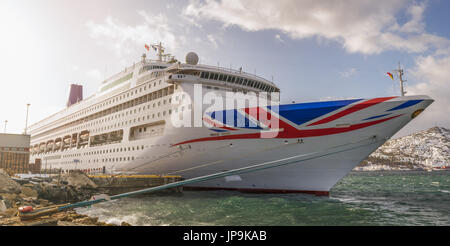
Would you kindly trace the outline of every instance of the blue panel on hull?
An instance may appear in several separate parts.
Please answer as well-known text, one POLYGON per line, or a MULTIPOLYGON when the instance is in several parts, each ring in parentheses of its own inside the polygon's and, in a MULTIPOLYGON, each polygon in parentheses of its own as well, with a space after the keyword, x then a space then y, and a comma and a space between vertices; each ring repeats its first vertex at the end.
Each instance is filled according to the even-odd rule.
POLYGON ((228 126, 240 128, 255 129, 259 129, 257 130, 263 129, 260 127, 255 123, 249 120, 248 118, 241 114, 236 110, 226 110, 224 111, 218 111, 210 113, 206 113, 209 115, 214 119, 228 126))
POLYGON ((363 99, 356 99, 355 100, 351 100, 329 101, 325 102, 303 103, 297 104, 279 105, 279 114, 290 121, 300 125, 307 122, 338 109, 363 99))
POLYGON ((210 130, 217 132, 227 132, 227 130, 211 129, 210 130))
POLYGON ((412 100, 408 101, 400 105, 389 110, 386 111, 392 111, 401 109, 409 107, 419 103, 423 101, 424 100, 412 100))
POLYGON ((363 120, 369 120, 379 118, 385 116, 390 115, 390 113, 386 114, 370 117, 363 120))

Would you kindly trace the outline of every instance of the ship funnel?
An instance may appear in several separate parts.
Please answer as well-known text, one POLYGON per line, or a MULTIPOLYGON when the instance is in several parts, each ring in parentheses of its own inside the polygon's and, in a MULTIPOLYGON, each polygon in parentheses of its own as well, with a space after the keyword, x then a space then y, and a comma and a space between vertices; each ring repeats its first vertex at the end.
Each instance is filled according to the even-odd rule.
POLYGON ((69 97, 67 103, 67 107, 69 107, 74 104, 78 102, 83 100, 83 85, 71 84, 70 87, 69 97))

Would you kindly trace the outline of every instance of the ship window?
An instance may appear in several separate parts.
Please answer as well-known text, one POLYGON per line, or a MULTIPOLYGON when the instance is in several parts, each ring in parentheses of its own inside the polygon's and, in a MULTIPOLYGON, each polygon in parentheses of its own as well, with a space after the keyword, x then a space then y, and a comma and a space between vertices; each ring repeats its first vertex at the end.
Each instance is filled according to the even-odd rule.
POLYGON ((222 81, 223 79, 223 74, 220 74, 218 79, 222 81))
POLYGON ((218 80, 219 76, 219 75, 215 73, 214 76, 214 80, 218 80))

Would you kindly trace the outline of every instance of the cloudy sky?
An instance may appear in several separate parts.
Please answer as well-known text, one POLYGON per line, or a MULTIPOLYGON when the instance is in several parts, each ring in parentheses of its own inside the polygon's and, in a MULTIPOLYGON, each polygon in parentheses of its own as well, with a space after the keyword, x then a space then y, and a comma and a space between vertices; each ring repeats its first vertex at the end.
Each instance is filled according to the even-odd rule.
POLYGON ((8 120, 7 133, 22 133, 25 125, 26 104, 31 102, 29 125, 64 108, 67 100, 69 83, 83 84, 85 97, 94 94, 102 81, 138 60, 145 50, 144 44, 162 41, 169 51, 182 61, 187 52, 194 51, 199 54, 201 63, 236 68, 242 67, 246 71, 275 81, 281 88, 281 102, 298 102, 350 98, 366 98, 399 95, 399 85, 386 77, 386 72, 394 70, 399 62, 405 67, 408 94, 427 94, 437 101, 423 114, 402 130, 398 136, 438 125, 450 128, 450 17, 450 1, 442 0, 421 1, 417 0, 321 0, 281 0, 277 1, 247 0, 167 1, 135 0, 81 0, 77 1, 61 0, 0 0, 0 111, 0 126, 3 133, 4 121, 8 120))

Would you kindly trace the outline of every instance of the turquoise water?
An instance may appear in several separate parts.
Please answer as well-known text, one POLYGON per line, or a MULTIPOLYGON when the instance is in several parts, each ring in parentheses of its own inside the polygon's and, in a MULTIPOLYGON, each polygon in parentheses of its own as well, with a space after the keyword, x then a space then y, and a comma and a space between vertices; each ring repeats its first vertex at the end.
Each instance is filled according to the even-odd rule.
POLYGON ((89 208, 79 208, 78 212, 92 216, 99 217, 100 221, 119 224, 123 221, 136 225, 227 225, 232 226, 263 225, 286 226, 309 225, 450 225, 450 171, 439 171, 429 172, 413 171, 385 172, 353 172, 343 179, 331 190, 330 197, 319 197, 301 194, 250 194, 228 191, 210 191, 206 192, 186 191, 181 195, 150 196, 135 198, 128 198, 95 205, 89 208))

